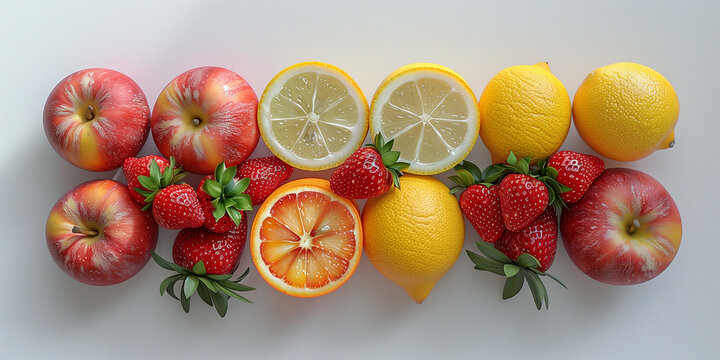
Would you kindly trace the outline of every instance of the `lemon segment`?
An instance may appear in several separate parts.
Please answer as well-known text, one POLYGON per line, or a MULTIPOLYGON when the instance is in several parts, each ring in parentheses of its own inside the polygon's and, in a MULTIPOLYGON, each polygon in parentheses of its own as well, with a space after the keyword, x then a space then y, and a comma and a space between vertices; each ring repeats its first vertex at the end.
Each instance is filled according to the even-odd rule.
POLYGON ((410 163, 409 173, 426 175, 435 174, 448 170, 464 159, 472 149, 476 140, 480 126, 480 119, 475 96, 467 84, 457 73, 441 65, 419 63, 409 65, 399 69, 386 78, 375 93, 370 110, 370 131, 373 139, 377 133, 381 133, 385 139, 394 139, 393 149, 400 152, 400 161, 410 163))
POLYGON ((340 69, 331 65, 317 62, 306 62, 291 66, 276 75, 263 92, 258 109, 258 123, 262 137, 270 150, 281 159, 294 167, 305 170, 325 170, 338 165, 363 144, 367 131, 368 106, 364 95, 352 78, 340 69))

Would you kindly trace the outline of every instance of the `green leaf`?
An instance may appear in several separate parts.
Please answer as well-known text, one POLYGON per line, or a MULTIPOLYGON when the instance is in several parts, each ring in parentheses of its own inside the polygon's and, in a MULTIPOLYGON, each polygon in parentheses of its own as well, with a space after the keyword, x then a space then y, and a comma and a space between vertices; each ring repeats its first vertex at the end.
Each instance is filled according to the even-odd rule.
POLYGON ((240 194, 235 196, 232 199, 235 203, 234 207, 239 210, 252 210, 252 201, 249 194, 240 194))
POLYGON ((183 267, 174 263, 171 263, 173 270, 181 274, 192 275, 192 271, 189 269, 183 267))
POLYGON ((249 266, 236 280, 233 281, 235 282, 239 282, 246 277, 249 273, 249 266))
POLYGON ((520 269, 517 265, 511 264, 504 264, 503 269, 505 276, 509 278, 514 276, 517 275, 520 270, 520 269))
POLYGON ((223 161, 216 166, 214 174, 214 179, 217 180, 221 179, 222 178, 222 174, 225 172, 226 168, 225 164, 223 161))
POLYGON ((548 191, 548 196, 549 196, 548 200, 548 204, 554 204, 556 198, 556 194, 554 190, 550 189, 548 191))
POLYGON ((198 287, 197 289, 197 293, 202 300, 207 304, 211 306, 213 306, 212 301, 211 294, 202 282, 198 287))
POLYGON ((510 152, 507 158, 507 163, 514 166, 515 164, 516 166, 517 160, 516 155, 511 151, 510 152))
POLYGON ((211 280, 205 277, 206 276, 200 276, 202 277, 198 277, 198 278, 202 284, 204 284, 207 289, 212 292, 217 292, 217 289, 214 284, 213 280, 211 280))
POLYGON ((150 190, 158 189, 160 185, 158 181, 157 180, 147 176, 141 175, 140 174, 137 178, 141 185, 147 189, 150 190))
POLYGON ((215 274, 207 274, 209 275, 205 275, 209 278, 216 281, 221 281, 230 279, 232 276, 232 274, 223 274, 219 275, 215 274))
POLYGON ((241 193, 245 191, 248 187, 250 183, 250 179, 248 178, 244 178, 237 181, 237 183, 236 188, 240 190, 238 191, 241 193))
POLYGON ((154 194, 154 192, 152 191, 146 190, 136 187, 132 189, 144 197, 147 197, 154 194))
POLYGON ((185 291, 181 291, 180 295, 180 299, 181 305, 183 309, 186 313, 188 313, 190 309, 190 298, 186 296, 185 291))
POLYGON ((187 276, 183 284, 183 290, 185 297, 190 298, 195 292, 198 286, 199 281, 198 281, 196 276, 192 275, 188 275, 190 276, 187 276))
POLYGON ((224 216, 226 212, 226 208, 224 203, 223 201, 219 201, 215 206, 215 208, 213 212, 213 215, 216 221, 218 221, 224 216))
POLYGON ((455 175, 451 175, 451 176, 447 177, 456 184, 464 189, 468 187, 468 186, 465 185, 463 181, 459 176, 455 175))
POLYGON ((215 180, 211 179, 207 179, 204 183, 203 188, 204 191, 212 197, 215 198, 219 198, 222 194, 222 186, 215 180))
POLYGON ((502 296, 504 300, 511 298, 517 294, 522 288, 525 281, 522 273, 519 273, 511 277, 507 278, 505 283, 502 296))
POLYGON ((492 272, 499 275, 505 276, 503 268, 503 265, 492 261, 468 250, 466 252, 470 258, 472 262, 476 264, 477 268, 480 270, 492 272))
POLYGON ((544 159, 540 159, 537 164, 538 168, 542 169, 546 168, 547 162, 548 162, 548 158, 542 158, 544 159))
POLYGON ((541 310, 543 301, 546 296, 542 283, 534 272, 528 271, 523 271, 525 277, 527 281, 529 286, 537 309, 541 310))
POLYGON ((518 160, 515 165, 518 170, 523 174, 528 174, 529 172, 529 164, 524 158, 519 160, 518 160))
POLYGON ((206 275, 206 269, 202 260, 200 260, 193 266, 192 271, 197 275, 206 275))
POLYGON ((505 166, 499 164, 495 164, 490 166, 483 171, 483 175, 482 182, 493 183, 504 175, 508 170, 505 166))
POLYGON ((540 267, 540 263, 539 260, 532 255, 528 253, 522 253, 518 258, 516 262, 521 266, 525 268, 536 268, 540 267))
POLYGON ((227 312, 228 302, 228 297, 222 293, 221 292, 217 292, 212 294, 212 298, 215 308, 217 312, 220 317, 224 317, 225 316, 227 312))
POLYGON ((162 296, 168 288, 172 282, 172 284, 173 284, 181 279, 185 277, 186 276, 182 274, 178 274, 169 277, 163 280, 163 281, 160 285, 160 295, 162 296))
POLYGON ((492 260, 504 264, 513 264, 512 260, 500 251, 496 249, 493 245, 484 241, 476 242, 477 248, 487 257, 492 260))
POLYGON ((465 190, 466 188, 462 186, 454 186, 454 187, 450 189, 450 194, 454 195, 455 194, 459 192, 461 192, 465 190))
POLYGON ((233 207, 230 207, 226 209, 228 215, 233 222, 236 226, 239 226, 242 219, 242 213, 240 213, 237 209, 233 207))
POLYGON ((158 181, 159 182, 161 175, 160 171, 159 166, 155 159, 153 159, 150 164, 149 169, 149 173, 151 178, 158 181))
MULTIPOLYGON (((410 166, 410 164, 406 162, 396 162, 396 163, 390 166, 389 168, 395 169, 401 172, 406 169, 410 166)), ((402 176, 402 173, 401 174, 402 176)))
POLYGON ((172 266, 175 265, 171 263, 164 259, 156 253, 153 251, 151 251, 151 256, 156 263, 163 268, 167 269, 168 270, 174 271, 176 269, 172 266))
POLYGON ((237 166, 233 166, 228 168, 222 173, 222 174, 220 178, 216 178, 220 183, 222 185, 230 183, 233 179, 237 172, 237 166))
POLYGON ((468 161, 465 161, 461 164, 463 164, 464 169, 468 171, 473 177, 474 179, 474 183, 478 183, 482 181, 483 179, 482 172, 479 168, 478 166, 473 163, 468 161))
POLYGON ((170 185, 174 175, 174 169, 170 166, 168 165, 164 170, 162 174, 161 180, 161 184, 165 187, 170 185))
POLYGON ((400 152, 396 151, 389 151, 381 154, 382 161, 385 166, 389 166, 397 162, 399 158, 400 154, 400 152))
POLYGON ((251 303, 253 303, 251 301, 240 295, 233 292, 222 286, 218 284, 217 286, 218 290, 219 290, 229 296, 244 302, 251 303))
POLYGON ((251 291, 256 289, 254 288, 246 285, 240 284, 227 280, 221 283, 222 286, 228 289, 238 291, 251 291))
POLYGON ((178 301, 180 300, 176 294, 175 293, 175 283, 180 280, 185 278, 183 277, 185 276, 181 276, 179 277, 178 277, 169 283, 166 289, 167 293, 173 298, 178 301))
POLYGON ((566 289, 567 289, 567 286, 557 278, 554 276, 546 272, 542 272, 536 269, 531 269, 533 272, 541 276, 546 276, 552 279, 556 282, 562 286, 566 289))
POLYGON ((549 166, 545 168, 546 176, 548 176, 551 178, 556 179, 559 174, 557 170, 553 167, 549 166))
POLYGON ((152 204, 154 203, 150 202, 144 206, 143 207, 141 210, 142 211, 146 211, 151 208, 152 208, 152 204))
POLYGON ((180 171, 179 170, 175 170, 178 171, 176 174, 175 174, 170 182, 170 184, 174 184, 177 183, 185 177, 186 177, 187 173, 183 172, 178 172, 180 171))
POLYGON ((474 184, 475 182, 473 177, 470 172, 464 169, 463 169, 456 171, 457 177, 458 175, 467 188, 468 187, 474 184))

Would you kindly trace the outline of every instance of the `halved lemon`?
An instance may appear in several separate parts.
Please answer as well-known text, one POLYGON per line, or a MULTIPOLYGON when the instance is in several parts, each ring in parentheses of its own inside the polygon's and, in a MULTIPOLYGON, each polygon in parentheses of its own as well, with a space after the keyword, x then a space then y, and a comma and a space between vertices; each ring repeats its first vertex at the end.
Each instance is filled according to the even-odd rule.
POLYGON ((475 95, 465 81, 456 73, 450 69, 440 65, 425 63, 417 63, 404 66, 392 73, 385 79, 376 92, 371 104, 369 125, 372 139, 380 132, 386 140, 395 139, 393 150, 400 151, 400 161, 411 163, 407 171, 414 174, 431 175, 448 170, 463 160, 471 151, 477 138, 480 126, 479 111, 475 95))
POLYGON ((363 93, 351 77, 335 66, 318 62, 304 62, 289 67, 277 74, 266 87, 260 100, 258 110, 258 123, 261 135, 269 149, 282 160, 294 167, 304 170, 324 170, 337 166, 362 145, 367 133, 368 105, 363 93))
POLYGON ((351 277, 357 266, 361 257, 363 247, 361 222, 356 203, 350 200, 336 195, 331 191, 328 180, 309 178, 292 181, 282 186, 273 192, 258 210, 251 231, 250 244, 252 260, 263 279, 274 288, 286 294, 301 297, 314 297, 329 293, 337 289, 351 277))

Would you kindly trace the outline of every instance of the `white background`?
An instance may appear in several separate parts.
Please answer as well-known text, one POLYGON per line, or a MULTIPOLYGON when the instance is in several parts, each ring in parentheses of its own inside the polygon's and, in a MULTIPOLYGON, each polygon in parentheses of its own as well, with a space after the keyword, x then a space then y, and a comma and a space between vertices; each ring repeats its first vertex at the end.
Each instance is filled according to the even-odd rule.
MULTIPOLYGON (((0 1, 0 190, 2 194, 2 223, 0 319, 0 358, 187 358, 212 354, 236 358, 500 358, 698 358, 715 353, 720 321, 718 267, 718 167, 718 62, 720 38, 718 2, 554 2, 547 4, 529 1, 466 2, 366 0, 344 4, 338 1, 257 2, 183 1, 149 4, 144 1, 120 1, 111 6, 95 1, 0 1), (252 267, 247 283, 259 289, 247 294, 256 304, 231 303, 225 320, 196 299, 188 316, 172 298, 158 296, 158 284, 169 273, 152 263, 131 280, 113 287, 94 287, 75 282, 58 269, 49 256, 44 240, 44 224, 51 206, 65 191, 86 180, 113 177, 116 173, 92 173, 75 168, 55 154, 45 139, 41 123, 44 100, 56 83, 71 72, 88 67, 108 67, 127 74, 142 86, 151 105, 167 82, 185 70, 202 65, 224 66, 246 78, 259 96, 267 82, 282 68, 309 59, 335 64, 353 76, 369 99, 386 74, 405 64, 420 61, 441 63, 459 72, 479 96, 488 80, 504 67, 546 61, 572 95, 586 74, 598 67, 623 60, 646 64, 666 76, 676 88, 681 104, 675 148, 632 163, 607 162, 608 167, 624 166, 648 172, 666 186, 680 208, 684 230, 679 254, 665 273, 646 284, 622 288, 594 282, 574 267, 561 245, 552 271, 570 287, 567 291, 550 282, 550 311, 535 311, 527 286, 515 299, 501 301, 502 278, 474 270, 464 253, 421 306, 414 303, 400 288, 381 276, 364 257, 353 278, 336 292, 316 299, 296 299, 271 289, 255 272, 247 253, 239 268, 252 267)), ((563 148, 591 153, 572 128, 563 148)), ((485 167, 490 157, 479 139, 469 159, 485 167)), ((175 232, 162 231, 157 250, 168 258, 175 232)), ((472 248, 478 236, 468 225, 465 248, 472 248)), ((252 157, 269 155, 267 148, 261 143, 252 157)), ((151 139, 141 154, 158 153, 151 139)), ((296 171, 294 178, 319 175, 296 171)), ((437 175, 447 183, 448 174, 437 175)))

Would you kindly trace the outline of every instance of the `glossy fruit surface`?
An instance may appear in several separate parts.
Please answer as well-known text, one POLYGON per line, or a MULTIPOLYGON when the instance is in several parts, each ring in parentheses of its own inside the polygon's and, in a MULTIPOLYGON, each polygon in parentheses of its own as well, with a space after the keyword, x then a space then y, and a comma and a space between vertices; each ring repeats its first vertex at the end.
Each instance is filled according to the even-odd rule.
POLYGON ((141 211, 141 206, 135 202, 124 184, 110 180, 96 180, 81 184, 64 194, 52 208, 46 224, 46 238, 49 251, 58 266, 70 276, 78 281, 92 285, 113 285, 129 279, 143 268, 148 261, 157 242, 158 228, 150 213, 141 211))
POLYGON ((301 297, 313 297, 323 295, 336 290, 350 278, 358 265, 362 252, 363 237, 360 217, 356 205, 353 201, 336 195, 331 191, 327 179, 306 178, 290 182, 282 186, 272 193, 258 210, 251 230, 250 247, 253 261, 259 273, 272 287, 286 294, 301 297))
POLYGON ((464 221, 461 211, 455 198, 444 184, 430 176, 405 175, 400 178, 400 189, 393 187, 382 196, 369 199, 363 210, 363 226, 365 238, 365 250, 368 258, 380 273, 403 288, 413 300, 419 303, 424 301, 436 283, 453 265, 461 252, 464 240, 464 221))
POLYGON ((670 82, 658 72, 648 67, 633 63, 616 63, 599 68, 588 74, 576 92, 573 103, 573 114, 575 126, 583 140, 595 151, 608 158, 620 161, 635 161, 648 156, 657 150, 672 147, 674 143, 674 127, 679 117, 679 103, 678 98, 670 82))
POLYGON ((138 85, 130 78, 118 72, 109 69, 93 68, 75 72, 58 83, 47 98, 43 114, 43 124, 47 138, 55 151, 66 160, 74 165, 87 170, 98 171, 107 171, 120 167, 125 158, 134 156, 141 150, 149 134, 150 112, 145 95, 138 85))
POLYGON ((567 91, 561 82, 551 73, 547 63, 539 63, 534 65, 520 65, 507 68, 495 75, 486 86, 479 99, 480 116, 482 120, 480 136, 491 155, 493 163, 502 163, 512 150, 519 159, 530 155, 533 163, 542 158, 548 157, 560 148, 568 133, 571 121, 571 103, 567 91))
POLYGON ((512 260, 517 261, 521 254, 527 253, 535 257, 540 263, 538 270, 545 272, 550 268, 554 260, 557 248, 558 232, 558 220, 553 207, 547 207, 545 211, 526 227, 517 232, 507 231, 504 234, 495 244, 495 248, 499 250, 512 260))
POLYGON ((243 215, 239 226, 232 225, 228 231, 220 234, 209 230, 203 227, 182 229, 178 234, 173 245, 172 254, 173 260, 176 264, 189 269, 193 268, 198 261, 203 261, 207 274, 232 274, 236 269, 243 252, 247 236, 247 216, 243 215))
POLYGON ((252 88, 242 77, 227 69, 216 67, 200 67, 188 71, 175 78, 166 86, 157 99, 152 114, 152 135, 159 150, 167 158, 174 156, 183 169, 189 172, 200 174, 211 174, 219 163, 224 162, 229 166, 240 164, 253 152, 259 139, 259 133, 256 120, 257 112, 257 98, 252 88))
POLYGON ((682 229, 681 218, 677 207, 671 196, 659 182, 645 173, 630 169, 617 168, 606 170, 591 186, 580 201, 572 205, 562 213, 560 228, 564 244, 569 256, 578 268, 593 279, 610 284, 629 285, 645 282, 657 276, 667 268, 674 258, 680 245, 682 229))

